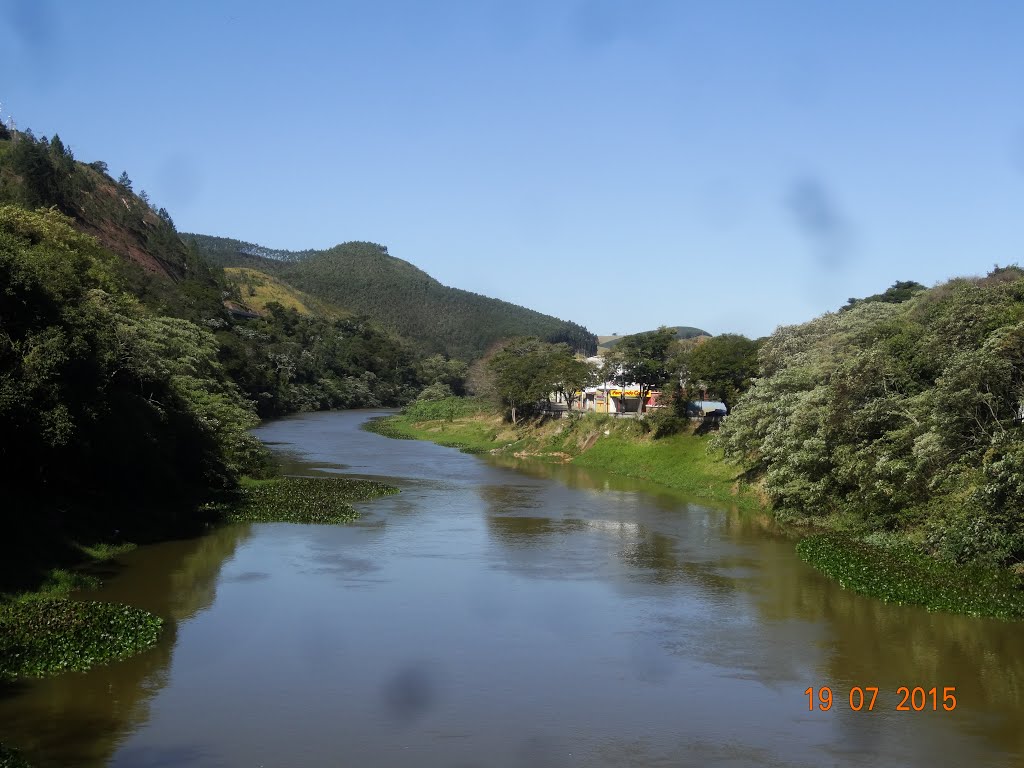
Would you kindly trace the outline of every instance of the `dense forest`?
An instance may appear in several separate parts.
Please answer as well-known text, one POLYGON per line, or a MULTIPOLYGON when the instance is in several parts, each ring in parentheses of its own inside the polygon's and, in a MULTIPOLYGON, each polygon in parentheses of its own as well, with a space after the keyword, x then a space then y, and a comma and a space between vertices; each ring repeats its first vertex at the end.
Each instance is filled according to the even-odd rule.
POLYGON ((315 304, 316 313, 301 314, 283 306, 263 305, 259 312, 247 312, 238 280, 225 275, 219 266, 211 265, 177 233, 172 217, 162 208, 155 210, 144 191, 136 195, 126 172, 115 181, 103 162, 79 163, 59 137, 49 140, 26 132, 0 140, 0 201, 25 209, 53 208, 68 216, 72 227, 96 238, 99 244, 118 257, 110 262, 122 288, 152 313, 187 320, 213 333, 218 362, 263 417, 316 408, 400 405, 432 382, 417 379, 416 350, 366 318, 332 308, 326 301, 315 304))
POLYGON ((551 343, 567 343, 572 349, 589 354, 596 353, 596 337, 581 326, 500 300, 445 286, 408 262, 389 255, 385 247, 367 242, 348 242, 323 251, 285 252, 226 238, 192 235, 186 237, 210 263, 225 267, 249 267, 271 274, 311 295, 326 300, 356 314, 365 315, 380 326, 415 342, 424 354, 439 353, 466 360, 479 357, 496 342, 514 336, 534 336, 551 343))
POLYGON ((885 293, 850 302, 841 310, 800 325, 780 328, 760 345, 756 379, 735 407, 721 433, 721 445, 763 478, 763 486, 781 516, 826 523, 883 543, 890 537, 914 541, 922 550, 961 562, 982 561, 1005 566, 1024 560, 1024 282, 1022 269, 997 268, 984 278, 958 278, 928 290, 915 283, 898 283, 885 293))
POLYGON ((226 374, 212 333, 191 321, 151 312, 126 290, 120 274, 121 261, 93 238, 74 229, 69 218, 54 210, 29 211, 13 206, 0 206, 0 387, 0 481, 22 505, 7 510, 4 535, 9 544, 3 565, 22 570, 19 556, 50 549, 38 543, 65 535, 89 539, 176 525, 210 494, 233 488, 242 472, 259 472, 265 449, 246 431, 258 422, 254 409, 226 374))
POLYGON ((246 431, 262 417, 322 408, 401 405, 434 383, 457 391, 461 364, 442 357, 421 358, 413 347, 364 318, 340 311, 307 314, 271 301, 255 313, 245 306, 239 283, 208 263, 178 235, 169 213, 152 205, 144 191, 136 194, 126 173, 114 180, 103 163, 81 164, 58 136, 36 138, 29 131, 0 136, 0 473, 7 489, 30 488, 31 505, 11 511, 5 537, 19 557, 5 557, 0 582, 32 576, 61 541, 142 537, 195 521, 203 501, 236 487, 242 474, 260 474, 267 459, 265 449, 246 431))

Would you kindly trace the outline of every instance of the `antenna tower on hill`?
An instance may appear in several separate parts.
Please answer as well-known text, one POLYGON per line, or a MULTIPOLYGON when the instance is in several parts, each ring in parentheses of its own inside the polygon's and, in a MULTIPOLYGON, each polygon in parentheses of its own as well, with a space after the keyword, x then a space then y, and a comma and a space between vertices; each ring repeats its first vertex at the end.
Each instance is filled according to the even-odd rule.
MULTIPOLYGON (((16 125, 13 115, 9 115, 6 122, 6 126, 12 135, 12 140, 17 140, 16 125)), ((0 125, 3 125, 3 105, 0 101, 0 125)))

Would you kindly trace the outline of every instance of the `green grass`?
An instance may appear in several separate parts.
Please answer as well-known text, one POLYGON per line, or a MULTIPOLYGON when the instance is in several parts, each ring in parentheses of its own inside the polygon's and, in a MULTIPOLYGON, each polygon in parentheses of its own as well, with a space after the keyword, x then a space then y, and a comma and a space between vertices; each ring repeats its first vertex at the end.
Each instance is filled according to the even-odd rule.
POLYGON ((520 455, 542 461, 570 461, 577 466, 644 480, 678 490, 693 497, 752 509, 762 507, 751 489, 738 481, 743 469, 728 462, 717 452, 708 451, 708 437, 691 434, 679 434, 654 440, 637 421, 596 414, 515 428, 502 423, 495 413, 472 401, 464 401, 451 419, 442 418, 418 404, 399 415, 372 421, 365 426, 368 430, 390 437, 427 440, 471 453, 493 452, 520 455))
POLYGON ((415 402, 406 407, 401 414, 369 421, 363 425, 363 429, 395 439, 412 439, 425 440, 449 447, 457 448, 468 453, 480 453, 503 447, 516 438, 506 439, 508 433, 485 406, 471 399, 452 397, 437 401, 415 402))
POLYGON ((279 303, 286 308, 293 308, 301 314, 314 314, 330 319, 339 319, 350 316, 351 314, 327 302, 316 299, 290 286, 277 278, 255 269, 242 267, 225 267, 224 273, 229 282, 238 287, 242 302, 260 314, 267 314, 267 305, 273 302, 279 303))
POLYGON ((129 542, 112 543, 110 542, 101 542, 90 545, 77 544, 77 547, 88 557, 94 561, 99 562, 105 562, 132 551, 137 548, 136 544, 129 542))
POLYGON ((240 501, 225 508, 224 518, 230 522, 284 522, 314 524, 340 524, 357 519, 359 514, 349 502, 367 500, 384 495, 398 493, 397 488, 380 482, 347 478, 315 478, 290 477, 261 481, 249 481, 243 484, 240 501))
POLYGON ((845 588, 892 603, 923 606, 930 610, 1014 620, 1024 618, 1024 580, 1007 570, 964 565, 927 556, 914 549, 911 545, 880 547, 837 534, 819 534, 804 539, 796 546, 799 556, 845 588))
POLYGON ((648 481, 678 490, 690 496, 716 502, 733 504, 745 508, 757 508, 761 506, 751 490, 738 481, 743 469, 725 461, 719 453, 709 450, 707 437, 690 434, 678 434, 656 440, 639 437, 622 428, 616 431, 613 427, 610 435, 601 437, 587 450, 572 461, 576 465, 648 481))
POLYGON ((157 643, 163 622, 160 618, 140 609, 120 604, 36 597, 20 599, 0 605, 0 679, 12 680, 21 677, 41 677, 69 671, 84 671, 95 665, 122 659, 147 649, 157 643))

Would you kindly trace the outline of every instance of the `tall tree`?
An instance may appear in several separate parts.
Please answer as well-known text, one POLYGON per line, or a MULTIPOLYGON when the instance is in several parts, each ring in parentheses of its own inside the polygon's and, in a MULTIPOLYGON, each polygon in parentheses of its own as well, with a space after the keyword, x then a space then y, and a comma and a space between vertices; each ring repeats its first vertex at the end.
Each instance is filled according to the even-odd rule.
POLYGON ((724 334, 706 340, 692 348, 685 357, 690 382, 703 384, 709 392, 720 399, 728 410, 748 388, 753 377, 757 375, 757 343, 739 334, 724 334))
MULTIPOLYGON (((669 362, 675 339, 675 333, 673 329, 662 327, 655 331, 631 335, 622 339, 607 357, 605 369, 617 372, 615 377, 623 379, 623 387, 628 382, 636 383, 639 387, 640 403, 639 407, 641 415, 646 409, 646 402, 651 390, 663 386, 670 380, 669 362)), ((624 412, 625 396, 624 388, 622 398, 624 412)))
POLYGON ((594 379, 594 367, 585 360, 577 358, 566 344, 557 344, 552 347, 547 364, 546 376, 551 382, 553 392, 557 393, 571 411, 571 404, 577 393, 581 392, 594 379))
POLYGON ((526 406, 531 406, 552 392, 550 384, 545 375, 549 357, 548 345, 533 337, 513 339, 495 354, 488 363, 489 370, 493 373, 495 390, 501 400, 509 409, 513 424, 518 423, 519 412, 526 406))

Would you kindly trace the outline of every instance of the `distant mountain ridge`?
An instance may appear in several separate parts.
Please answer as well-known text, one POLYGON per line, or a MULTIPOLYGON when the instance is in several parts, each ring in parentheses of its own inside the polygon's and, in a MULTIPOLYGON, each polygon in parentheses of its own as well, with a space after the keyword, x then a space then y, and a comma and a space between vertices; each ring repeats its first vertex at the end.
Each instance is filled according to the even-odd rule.
MULTIPOLYGON (((688 339, 704 336, 709 337, 713 335, 699 328, 686 326, 666 326, 675 331, 676 339, 688 339)), ((606 351, 611 349, 623 339, 637 334, 628 334, 620 335, 614 334, 610 336, 602 335, 597 337, 599 349, 606 351)), ((639 333, 646 333, 651 331, 649 331, 639 333)))
POLYGON ((583 326, 500 300, 444 285, 413 264, 388 254, 386 247, 370 242, 346 242, 325 250, 287 251, 234 239, 187 233, 184 238, 194 244, 200 254, 213 264, 228 268, 241 267, 256 269, 276 277, 303 292, 358 315, 364 315, 380 325, 418 344, 425 353, 442 353, 465 360, 478 357, 496 342, 512 336, 535 336, 550 342, 563 342, 586 355, 596 353, 597 337, 583 326))

